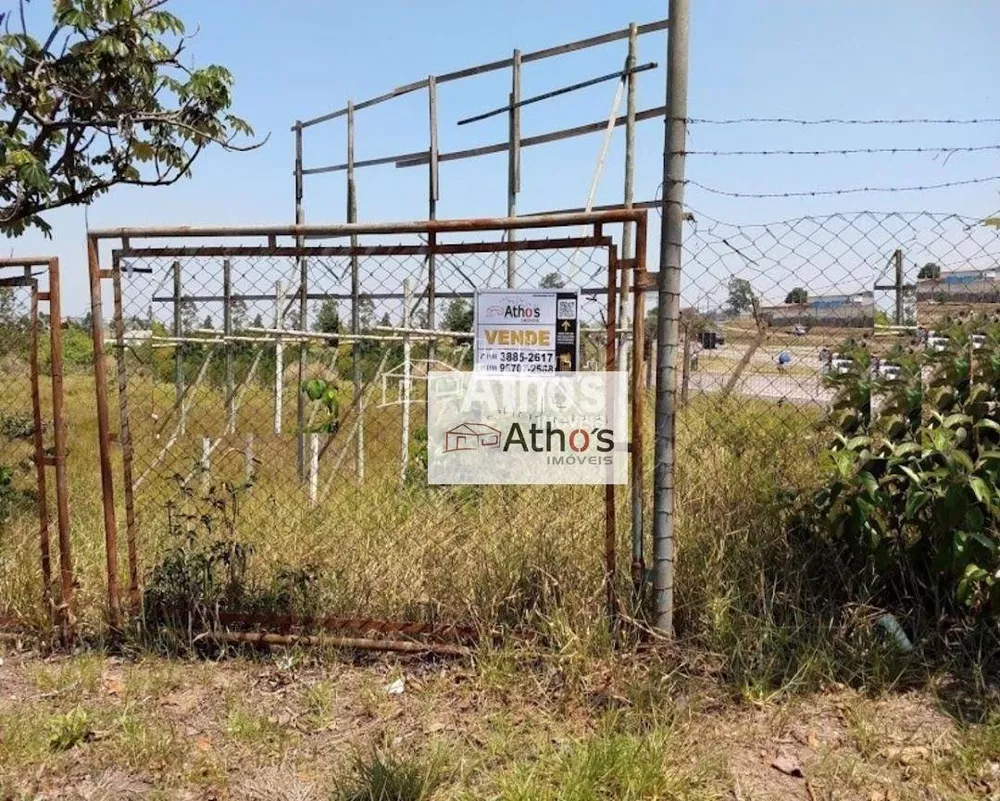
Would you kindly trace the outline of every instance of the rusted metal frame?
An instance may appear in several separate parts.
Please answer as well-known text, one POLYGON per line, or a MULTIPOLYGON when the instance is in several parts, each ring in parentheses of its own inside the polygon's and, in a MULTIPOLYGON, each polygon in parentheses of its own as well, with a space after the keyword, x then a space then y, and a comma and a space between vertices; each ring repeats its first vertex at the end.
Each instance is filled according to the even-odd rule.
POLYGON ((635 276, 633 297, 631 394, 632 400, 632 441, 631 456, 632 478, 631 498, 632 504, 632 559, 631 572, 634 596, 633 605, 638 608, 645 579, 644 535, 644 452, 645 395, 644 374, 645 340, 645 310, 646 274, 647 220, 643 219, 636 226, 634 269, 635 276))
MULTIPOLYGON (((515 49, 511 60, 512 70, 512 86, 510 96, 510 106, 508 114, 508 193, 507 216, 511 218, 516 217, 517 196, 520 190, 520 175, 521 159, 520 146, 521 142, 520 119, 521 69, 522 63, 521 52, 515 49)), ((516 252, 510 249, 507 253, 507 288, 516 287, 516 252)), ((507 242, 516 240, 515 229, 507 229, 507 242)))
MULTIPOLYGON (((438 154, 437 84, 433 75, 428 80, 429 145, 428 202, 428 217, 431 221, 437 218, 437 203, 440 197, 438 154)), ((437 237, 433 233, 428 236, 428 247, 427 262, 428 276, 427 281, 428 327, 432 329, 436 328, 436 266, 437 237)), ((432 339, 428 344, 428 358, 433 362, 436 356, 436 342, 432 339)), ((406 309, 406 315, 412 314, 413 309, 406 309)))
MULTIPOLYGON (((300 342, 298 349, 297 369, 296 414, 297 427, 296 446, 297 468, 300 481, 306 481, 306 435, 305 431, 306 399, 301 389, 305 376, 307 361, 307 348, 300 342)), ((302 226, 306 221, 303 203, 303 154, 302 127, 300 123, 296 128, 295 143, 295 223, 302 226)), ((298 256, 299 278, 298 296, 300 325, 308 328, 308 259, 304 256, 298 256)), ((304 240, 300 235, 296 240, 296 247, 304 246, 304 240)), ((231 346, 227 346, 227 351, 231 351, 231 346)))
MULTIPOLYGON (((605 120, 522 138, 520 142, 520 147, 531 147, 580 136, 607 131, 609 123, 605 120)), ((427 151, 419 151, 355 162, 355 168, 393 164, 398 168, 416 167, 428 163, 429 157, 427 151)), ((454 161, 510 151, 509 141, 457 151, 438 154, 439 162, 454 161)), ((661 106, 637 112, 635 118, 636 122, 659 118, 665 115, 665 107, 661 106)), ((303 174, 317 174, 343 171, 347 169, 346 162, 305 170, 303 174)), ((619 127, 627 123, 627 118, 622 116, 615 118, 614 127, 619 127)))
MULTIPOLYGON (((637 25, 633 22, 629 28, 628 53, 625 66, 628 73, 627 86, 625 140, 624 189, 624 206, 629 209, 633 207, 634 183, 635 119, 636 113, 636 76, 631 70, 636 63, 637 25)), ((628 306, 631 271, 626 271, 622 277, 622 289, 619 302, 619 316, 623 327, 628 328, 628 306)), ((627 260, 633 257, 633 223, 625 223, 623 227, 622 254, 627 260)), ((624 335, 619 341, 619 348, 627 354, 629 349, 624 335)))
POLYGON ((51 261, 50 257, 12 257, 8 258, 0 258, 0 269, 5 268, 40 267, 47 268, 51 261))
POLYGON ((393 652, 431 654, 442 656, 464 657, 470 655, 470 649, 464 646, 436 643, 425 643, 402 640, 379 640, 364 638, 339 637, 330 635, 284 635, 265 633, 228 632, 210 632, 203 635, 219 641, 232 644, 289 646, 302 645, 322 647, 332 647, 393 652))
POLYGON ((71 549, 66 460, 66 428, 64 410, 63 362, 61 316, 61 297, 59 260, 54 258, 49 261, 49 292, 51 368, 54 457, 54 468, 56 476, 56 496, 60 559, 60 577, 66 636, 70 635, 75 624, 74 606, 74 584, 71 549))
MULTIPOLYGON (((114 254, 124 257, 153 258, 162 257, 183 257, 298 256, 331 257, 366 256, 390 256, 429 255, 433 248, 434 253, 444 255, 499 252, 514 250, 553 250, 577 247, 602 247, 610 243, 611 239, 607 237, 568 237, 504 242, 437 243, 436 234, 428 234, 435 237, 434 245, 393 245, 348 247, 344 246, 325 247, 313 246, 277 248, 229 246, 143 248, 130 248, 126 250, 115 250, 114 254)), ((183 296, 181 300, 188 300, 192 296, 183 296)), ((309 294, 310 299, 317 296, 309 294)), ((233 296, 246 298, 251 296, 233 296)))
MULTIPOLYGON (((360 423, 356 426, 355 443, 355 471, 356 479, 359 483, 363 481, 365 469, 364 458, 364 438, 362 384, 362 375, 359 357, 359 344, 356 339, 351 345, 352 363, 352 379, 353 401, 357 407, 360 423)), ((347 222, 355 225, 357 218, 356 187, 354 169, 354 138, 355 130, 353 105, 348 103, 347 114, 347 222)), ((360 281, 358 251, 359 240, 357 234, 352 234, 350 238, 351 324, 351 334, 356 337, 360 334, 360 281)))
MULTIPOLYGON (((523 138, 520 143, 521 148, 531 147, 589 134, 608 131, 610 121, 605 120, 523 138)), ((459 160, 504 152, 509 149, 509 142, 501 142, 495 144, 439 154, 439 161, 444 162, 459 160)), ((644 110, 636 113, 636 122, 663 117, 666 111, 664 105, 644 110)), ((401 158, 396 164, 397 168, 417 167, 427 162, 426 154, 413 158, 401 158)), ((621 127, 627 123, 625 115, 614 118, 612 127, 621 127)))
POLYGON ((39 323, 39 294, 36 281, 32 280, 31 307, 31 333, 29 359, 33 421, 33 438, 37 493, 37 506, 39 517, 39 539, 42 585, 42 600, 53 627, 59 623, 51 596, 52 578, 51 572, 50 539, 47 489, 45 468, 46 464, 44 445, 43 422, 41 410, 38 343, 39 323))
MULTIPOLYGON (((616 488, 614 483, 610 482, 605 485, 605 556, 604 575, 606 599, 606 610, 609 622, 613 626, 617 623, 618 613, 617 597, 615 579, 617 556, 616 542, 617 538, 616 523, 616 488)), ((617 289, 619 269, 616 245, 609 245, 608 250, 608 269, 605 370, 613 373, 617 368, 616 337, 616 311, 617 289)))
MULTIPOLYGON (((531 62, 569 53, 625 39, 629 37, 629 29, 615 31, 528 53, 523 55, 522 62, 531 62)), ((436 76, 436 82, 440 84, 510 67, 513 60, 508 58, 471 67, 436 76)), ((426 88, 427 79, 398 87, 389 92, 374 98, 364 101, 353 106, 353 110, 357 111, 414 91, 426 88)), ((296 123, 292 129, 309 127, 347 115, 351 105, 312 119, 296 123)), ((661 31, 668 28, 669 22, 666 18, 638 26, 639 35, 661 31)))
MULTIPOLYGON (((352 294, 345 292, 339 293, 310 293, 309 300, 351 300, 352 294)), ((475 294, 471 291, 438 291, 435 296, 439 300, 447 300, 460 298, 471 299, 475 294)), ((373 300, 401 300, 405 296, 400 292, 376 292, 364 294, 366 298, 373 300)), ((274 301, 276 297, 273 293, 269 295, 232 295, 233 301, 259 302, 274 301)), ((223 296, 209 295, 186 296, 185 299, 197 303, 223 302, 223 296)), ((606 292, 606 285, 597 287, 585 287, 580 289, 580 295, 595 297, 599 296, 603 297, 606 292)), ((190 337, 183 337, 179 339, 171 337, 158 337, 155 341, 166 342, 196 342, 190 337)), ((158 303, 173 303, 172 297, 155 297, 151 300, 158 303)), ((341 334, 340 337, 346 341, 346 337, 354 335, 341 334)), ((358 338, 366 339, 362 333, 358 338)))
MULTIPOLYGON (((610 73, 553 90, 521 100, 519 99, 506 106, 501 107, 470 117, 459 120, 456 124, 460 126, 487 119, 532 104, 557 97, 612 80, 630 79, 633 74, 654 69, 659 65, 655 62, 651 62, 637 66, 633 63, 624 69, 610 73)), ((517 58, 514 62, 518 63, 521 59, 517 58)))
MULTIPOLYGON (((426 151, 415 151, 410 153, 393 155, 363 160, 357 160, 353 163, 355 168, 363 168, 367 167, 394 164, 400 160, 426 156, 426 151)), ((330 165, 302 170, 303 175, 316 175, 344 171, 348 168, 346 163, 330 165)))
MULTIPOLYGON (((592 207, 591 212, 599 212, 621 210, 638 210, 659 209, 663 202, 659 200, 649 200, 647 201, 636 201, 628 205, 624 203, 608 204, 596 205, 592 207)), ((541 213, 552 214, 569 214, 582 213, 587 210, 582 207, 569 208, 547 211, 541 213)), ((525 216, 531 216, 540 212, 530 212, 525 216)))
POLYGON ((34 287, 36 283, 36 279, 30 276, 22 276, 6 278, 0 278, 0 287, 34 287))
POLYGON ((287 633, 295 629, 334 631, 362 634, 391 634, 426 637, 438 640, 473 640, 479 637, 479 632, 475 627, 449 624, 444 625, 412 621, 369 618, 313 617, 270 613, 219 613, 218 622, 224 626, 268 626, 273 631, 287 633))
POLYGON ((226 226, 125 227, 94 230, 88 234, 96 240, 129 238, 138 239, 173 238, 252 237, 345 237, 372 234, 462 233, 472 231, 586 226, 602 223, 608 224, 635 221, 643 215, 640 210, 617 209, 563 214, 541 214, 511 218, 502 217, 407 221, 398 222, 312 225, 226 226))
MULTIPOLYGON (((183 335, 182 304, 183 300, 182 268, 179 261, 174 261, 172 265, 173 277, 173 336, 180 339, 183 335)), ((174 352, 175 370, 174 382, 175 388, 175 400, 178 401, 185 393, 184 359, 185 355, 183 347, 179 345, 174 352)), ((180 433, 185 433, 186 421, 182 412, 180 420, 180 433)))
POLYGON ((116 342, 115 352, 118 386, 119 416, 119 439, 122 455, 122 481, 126 523, 126 537, 129 579, 129 607, 133 615, 140 609, 137 533, 137 523, 135 509, 133 460, 134 454, 130 423, 130 411, 128 403, 128 371, 126 357, 124 311, 120 258, 112 254, 112 270, 115 338, 116 342))
POLYGON ((99 257, 99 235, 87 234, 88 269, 91 299, 92 332, 100 467, 102 486, 102 500, 105 540, 109 625, 114 630, 120 630, 120 612, 117 567, 117 525, 111 459, 111 434, 108 407, 106 366, 104 355, 103 307, 101 293, 99 257))
MULTIPOLYGON (((226 432, 228 436, 235 433, 236 424, 235 417, 235 390, 233 349, 231 344, 227 344, 225 356, 226 408, 226 432)), ((223 336, 228 337, 232 336, 232 305, 233 301, 232 288, 232 267, 231 262, 228 258, 223 261, 223 336)))

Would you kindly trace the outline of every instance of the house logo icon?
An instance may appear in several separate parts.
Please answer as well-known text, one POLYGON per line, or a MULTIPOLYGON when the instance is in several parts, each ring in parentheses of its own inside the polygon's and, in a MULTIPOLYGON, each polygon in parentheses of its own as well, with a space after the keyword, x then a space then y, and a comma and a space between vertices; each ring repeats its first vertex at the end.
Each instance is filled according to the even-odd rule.
POLYGON ((484 423, 464 422, 450 429, 445 432, 445 453, 465 451, 482 450, 499 448, 501 431, 484 423))

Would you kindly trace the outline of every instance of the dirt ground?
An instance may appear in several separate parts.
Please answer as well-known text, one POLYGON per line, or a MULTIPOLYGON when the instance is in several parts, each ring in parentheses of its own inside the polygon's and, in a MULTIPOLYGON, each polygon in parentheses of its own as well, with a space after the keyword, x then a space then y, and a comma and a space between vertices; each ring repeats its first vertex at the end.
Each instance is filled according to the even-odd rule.
POLYGON ((422 791, 402 790, 384 800, 417 798, 588 799, 858 799, 869 800, 1000 798, 1000 718, 975 725, 960 725, 931 691, 899 692, 874 699, 840 687, 790 699, 751 703, 710 682, 679 680, 667 670, 633 663, 592 665, 583 674, 556 659, 528 662, 510 654, 485 655, 469 663, 374 657, 345 662, 344 656, 286 651, 215 661, 117 657, 96 653, 48 656, 7 647, 0 666, 0 799, 293 799, 378 797, 364 787, 363 768, 376 755, 434 767, 436 779, 422 791))

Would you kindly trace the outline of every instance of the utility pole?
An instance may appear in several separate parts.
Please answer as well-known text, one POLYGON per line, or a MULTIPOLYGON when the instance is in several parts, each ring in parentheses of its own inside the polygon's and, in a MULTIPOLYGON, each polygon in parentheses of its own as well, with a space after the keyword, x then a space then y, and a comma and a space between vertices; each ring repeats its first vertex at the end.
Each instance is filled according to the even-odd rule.
POLYGON ((674 537, 675 533, 674 494, 675 464, 675 422, 677 399, 676 363, 678 350, 682 246, 683 240, 684 197, 689 36, 689 0, 669 0, 666 115, 665 122, 658 306, 657 371, 655 417, 654 527, 654 558, 653 581, 656 629, 664 636, 673 637, 674 537))
POLYGON ((904 291, 910 288, 904 282, 904 259, 902 249, 896 249, 893 253, 891 258, 894 268, 894 280, 892 284, 875 284, 873 289, 877 291, 893 291, 895 300, 893 325, 898 326, 905 326, 904 291))
POLYGON ((898 327, 904 325, 903 292, 904 271, 903 262, 903 253, 901 249, 897 249, 894 254, 895 272, 895 323, 898 327))

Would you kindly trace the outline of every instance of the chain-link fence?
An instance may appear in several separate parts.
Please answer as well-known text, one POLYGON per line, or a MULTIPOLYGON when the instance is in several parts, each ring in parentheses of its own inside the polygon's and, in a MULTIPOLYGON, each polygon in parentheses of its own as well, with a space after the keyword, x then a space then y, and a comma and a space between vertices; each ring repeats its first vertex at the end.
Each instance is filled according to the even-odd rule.
POLYGON ((789 424, 806 423, 834 398, 828 376, 847 368, 842 345, 864 342, 876 357, 885 357, 896 345, 926 344, 927 335, 962 313, 993 313, 1000 302, 1000 284, 996 273, 1000 256, 1000 231, 975 220, 947 214, 858 212, 796 219, 767 224, 739 225, 716 221, 695 212, 687 224, 682 295, 682 396, 693 404, 718 403, 733 395, 769 411, 781 405, 789 424))
MULTIPOLYGON (((212 625, 258 624, 273 629, 307 623, 356 632, 393 631, 414 634, 463 625, 489 630, 523 624, 535 614, 555 612, 591 620, 614 593, 617 537, 632 526, 614 507, 614 490, 589 486, 427 486, 426 383, 428 372, 471 370, 472 292, 487 287, 580 287, 581 368, 600 371, 613 366, 616 289, 609 280, 637 268, 638 259, 618 262, 621 226, 633 222, 644 229, 645 211, 520 220, 517 225, 477 222, 196 231, 124 230, 93 235, 91 273, 99 277, 97 254, 110 264, 115 303, 108 355, 118 379, 97 379, 108 390, 107 423, 118 418, 123 470, 120 495, 127 539, 129 598, 149 621, 212 625)), ((113 569, 109 577, 113 611, 118 596, 117 515, 113 504, 106 520, 113 569)), ((103 457, 110 468, 110 442, 103 457)))
POLYGON ((0 620, 12 626, 46 626, 50 621, 70 625, 73 586, 65 461, 65 432, 62 413, 62 381, 58 262, 53 259, 0 259, 0 365, 4 378, 0 386, 0 620))
MULTIPOLYGON (((833 432, 866 432, 898 424, 897 417, 923 419, 950 407, 929 399, 930 390, 991 375, 983 365, 998 354, 1000 295, 1000 230, 982 221, 951 214, 852 212, 749 225, 726 224, 694 211, 687 220, 682 285, 678 480, 680 512, 690 518, 718 492, 718 477, 745 474, 748 487, 764 474, 778 487, 799 486, 801 475, 824 463, 815 457, 831 446, 833 432)), ((995 404, 983 414, 996 421, 995 404)))

